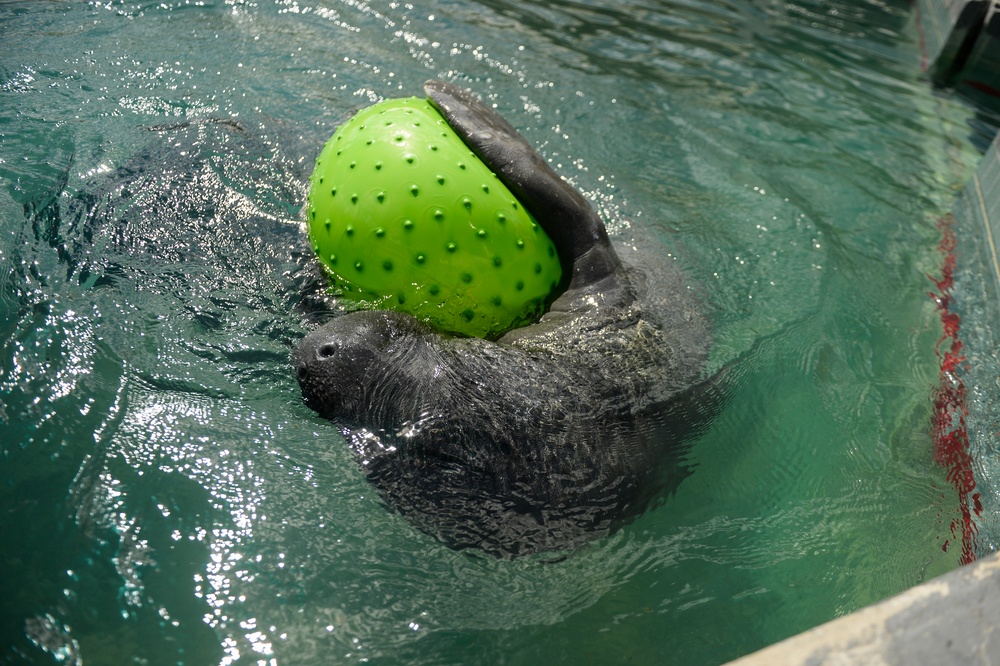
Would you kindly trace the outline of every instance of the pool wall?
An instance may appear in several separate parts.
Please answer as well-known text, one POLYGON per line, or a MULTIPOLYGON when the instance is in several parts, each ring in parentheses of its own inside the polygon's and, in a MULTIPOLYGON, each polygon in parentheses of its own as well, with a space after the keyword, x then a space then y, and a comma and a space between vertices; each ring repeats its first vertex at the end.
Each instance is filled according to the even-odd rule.
POLYGON ((963 71, 993 4, 984 0, 918 0, 917 5, 918 25, 923 41, 923 48, 926 60, 923 64, 937 85, 946 85, 962 77, 963 71))
POLYGON ((914 4, 914 15, 923 53, 922 67, 936 86, 958 95, 973 104, 978 121, 974 129, 978 135, 972 137, 982 151, 990 143, 1000 122, 1000 2, 992 0, 917 0, 914 4))

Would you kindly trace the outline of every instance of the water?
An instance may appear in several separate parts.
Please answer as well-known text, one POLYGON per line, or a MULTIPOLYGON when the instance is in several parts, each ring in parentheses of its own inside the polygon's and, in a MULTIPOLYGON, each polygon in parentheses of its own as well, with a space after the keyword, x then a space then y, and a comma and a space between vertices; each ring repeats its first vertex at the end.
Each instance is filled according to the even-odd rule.
POLYGON ((943 266, 937 224, 978 158, 967 142, 969 109, 931 91, 920 75, 918 37, 905 2, 566 2, 230 2, 17 2, 0 4, 0 310, 0 451, 0 590, 0 662, 21 664, 634 663, 719 663, 954 569, 962 557, 960 498, 933 456, 932 413, 940 375, 941 316, 929 295, 943 266), (695 471, 672 497, 624 529, 558 562, 536 557, 507 562, 448 550, 380 505, 335 428, 302 406, 287 352, 310 327, 330 315, 298 222, 311 163, 323 142, 350 112, 387 96, 411 96, 432 76, 471 86, 492 103, 599 207, 614 235, 658 234, 707 294, 716 332, 713 365, 736 361, 732 401, 691 451, 695 471))

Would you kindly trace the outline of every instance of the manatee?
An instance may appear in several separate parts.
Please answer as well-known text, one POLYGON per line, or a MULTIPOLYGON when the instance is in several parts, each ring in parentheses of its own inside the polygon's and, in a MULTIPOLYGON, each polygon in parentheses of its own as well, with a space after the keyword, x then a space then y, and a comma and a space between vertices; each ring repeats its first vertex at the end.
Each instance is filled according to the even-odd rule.
POLYGON ((712 331, 696 288, 665 259, 667 250, 636 245, 621 253, 614 248, 603 222, 581 194, 563 180, 509 123, 467 91, 446 82, 428 81, 423 90, 463 140, 509 188, 551 237, 563 262, 566 285, 538 321, 493 340, 447 336, 406 314, 392 311, 358 311, 340 315, 309 333, 291 354, 306 405, 340 426, 369 480, 389 508, 400 513, 421 530, 456 549, 473 549, 504 558, 573 549, 616 530, 672 491, 688 472, 683 462, 689 441, 706 427, 719 406, 718 376, 705 376, 712 331))

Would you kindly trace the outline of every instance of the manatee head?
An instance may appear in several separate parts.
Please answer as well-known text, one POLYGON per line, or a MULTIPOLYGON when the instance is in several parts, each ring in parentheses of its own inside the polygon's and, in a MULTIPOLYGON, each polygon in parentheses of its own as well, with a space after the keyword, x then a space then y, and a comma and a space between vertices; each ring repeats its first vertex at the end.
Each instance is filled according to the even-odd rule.
POLYGON ((307 335, 294 351, 292 359, 306 404, 325 418, 357 418, 362 411, 368 411, 373 393, 386 384, 390 376, 397 376, 407 364, 407 358, 417 355, 422 337, 431 333, 429 328, 409 315, 392 311, 360 311, 338 317, 307 335))

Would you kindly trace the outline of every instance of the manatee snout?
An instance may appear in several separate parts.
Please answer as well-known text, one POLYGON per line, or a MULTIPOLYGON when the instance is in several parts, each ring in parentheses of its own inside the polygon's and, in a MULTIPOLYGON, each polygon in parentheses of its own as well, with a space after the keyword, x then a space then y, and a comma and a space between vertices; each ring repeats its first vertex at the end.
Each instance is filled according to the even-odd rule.
POLYGON ((338 332, 322 327, 306 337, 293 352, 292 359, 304 400, 309 407, 325 416, 334 416, 343 406, 343 388, 351 382, 346 374, 357 374, 358 368, 344 367, 343 360, 343 338, 338 332))
POLYGON ((399 364, 414 340, 430 332, 428 328, 409 315, 392 311, 365 311, 343 315, 308 334, 293 352, 291 358, 305 402, 311 408, 327 418, 351 417, 362 402, 371 383, 384 375, 389 368, 399 364))
POLYGON ((305 340, 294 353, 293 362, 297 371, 297 376, 300 384, 307 384, 318 365, 329 362, 337 353, 339 346, 335 339, 325 339, 325 336, 316 336, 315 340, 305 340))

